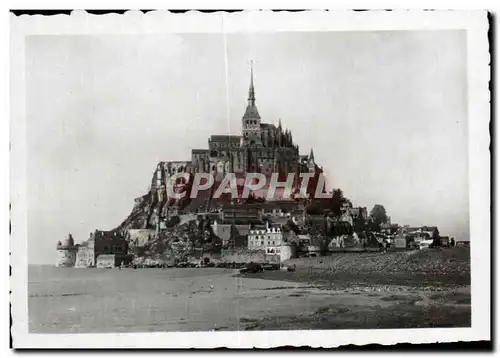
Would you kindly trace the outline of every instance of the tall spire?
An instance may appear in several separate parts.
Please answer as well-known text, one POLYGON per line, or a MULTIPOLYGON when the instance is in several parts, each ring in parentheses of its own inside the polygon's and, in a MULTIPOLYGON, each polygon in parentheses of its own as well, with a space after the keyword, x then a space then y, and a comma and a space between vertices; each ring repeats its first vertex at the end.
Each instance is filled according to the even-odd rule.
POLYGON ((260 120, 260 116, 256 107, 255 102, 255 95, 253 79, 253 61, 251 61, 251 78, 249 90, 248 102, 247 107, 245 113, 243 117, 245 119, 260 120))
POLYGON ((250 105, 254 105, 255 103, 255 95, 253 79, 253 61, 250 61, 251 67, 251 80, 249 90, 249 95, 248 100, 250 105))
POLYGON ((312 147, 311 149, 309 157, 309 160, 312 160, 314 163, 314 155, 312 147))

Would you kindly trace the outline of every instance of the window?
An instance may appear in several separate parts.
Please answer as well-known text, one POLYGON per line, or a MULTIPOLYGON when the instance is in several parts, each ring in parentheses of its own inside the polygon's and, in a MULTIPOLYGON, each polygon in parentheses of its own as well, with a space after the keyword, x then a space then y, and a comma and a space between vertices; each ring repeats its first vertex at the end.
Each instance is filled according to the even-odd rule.
POLYGON ((261 241, 261 246, 265 245, 264 244, 264 241, 261 241))
POLYGON ((272 244, 274 245, 275 243, 273 240, 272 244))
POLYGON ((268 241, 268 245, 270 245, 270 241, 268 241))

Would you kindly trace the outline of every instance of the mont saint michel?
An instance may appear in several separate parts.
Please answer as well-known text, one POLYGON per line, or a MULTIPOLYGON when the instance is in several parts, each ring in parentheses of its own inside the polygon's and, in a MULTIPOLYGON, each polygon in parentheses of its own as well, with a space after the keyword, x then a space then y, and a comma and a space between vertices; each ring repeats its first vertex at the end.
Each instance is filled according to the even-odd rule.
MULTIPOLYGON (((209 260, 214 249, 247 249, 252 236, 276 236, 276 240, 266 241, 260 246, 255 246, 241 259, 244 264, 254 253, 267 254, 272 252, 271 259, 279 258, 282 252, 295 255, 296 247, 282 235, 293 231, 287 225, 293 225, 298 233, 299 223, 304 224, 307 203, 310 211, 320 212, 323 205, 325 211, 334 199, 313 201, 319 183, 324 190, 319 180, 323 170, 315 162, 313 149, 306 155, 299 154, 299 146, 294 143, 291 131, 284 129, 280 118, 277 125, 263 122, 257 108, 253 72, 251 67, 247 106, 241 120, 242 135, 210 135, 207 149, 192 149, 190 161, 161 161, 154 172, 149 193, 136 199, 136 204, 131 215, 116 229, 109 231, 97 230, 89 235, 89 239, 79 245, 75 245, 71 234, 62 242, 57 243, 59 257, 56 266, 92 267, 97 266, 119 266, 143 258, 139 255, 160 242, 164 243, 167 236, 174 235, 173 228, 180 228, 192 222, 203 229, 199 238, 190 237, 181 251, 183 260, 191 253, 203 254, 204 247, 209 260), (289 178, 290 194, 286 199, 276 189, 270 198, 260 195, 262 190, 248 191, 248 195, 242 195, 245 185, 251 186, 251 181, 245 182, 247 173, 260 173, 265 179, 260 188, 274 185, 268 179, 276 176, 275 184, 285 186, 280 180, 289 178), (209 173, 215 182, 223 186, 223 179, 228 173, 233 174, 236 181, 237 197, 225 195, 214 196, 217 185, 210 186, 195 179, 198 173, 209 173), (193 185, 204 186, 209 190, 196 190, 196 194, 178 198, 168 194, 168 177, 181 174, 185 175, 171 184, 173 193, 182 189, 192 194, 193 185), (279 220, 271 220, 279 212, 279 220)), ((167 241, 165 251, 155 253, 168 260, 167 252, 172 254, 171 260, 176 260, 181 243, 167 241)), ((350 213, 345 216, 346 222, 332 218, 332 231, 338 225, 340 232, 349 232, 350 213)), ((350 211, 349 201, 343 198, 341 191, 337 191, 337 210, 350 211)), ((366 208, 358 208, 363 221, 368 219, 366 208)), ((234 257, 233 253, 221 256, 234 257)), ((267 261, 262 254, 259 259, 267 261)), ((166 265, 162 260, 158 265, 166 265)))
POLYGON ((277 33, 272 36, 260 34, 188 34, 125 36, 28 37, 26 41, 28 175, 29 210, 28 215, 29 256, 47 265, 29 265, 28 277, 29 332, 35 333, 188 332, 463 327, 471 326, 470 255, 466 200, 461 190, 465 168, 462 132, 467 110, 460 106, 458 86, 447 73, 460 73, 459 35, 357 33, 277 33), (458 47, 454 57, 440 54, 443 46, 458 47), (428 92, 439 93, 442 103, 424 96, 428 92), (405 54, 404 60, 388 55, 395 49, 405 54), (446 129, 449 142, 436 135, 446 129), (448 129, 444 120, 457 124, 448 129))

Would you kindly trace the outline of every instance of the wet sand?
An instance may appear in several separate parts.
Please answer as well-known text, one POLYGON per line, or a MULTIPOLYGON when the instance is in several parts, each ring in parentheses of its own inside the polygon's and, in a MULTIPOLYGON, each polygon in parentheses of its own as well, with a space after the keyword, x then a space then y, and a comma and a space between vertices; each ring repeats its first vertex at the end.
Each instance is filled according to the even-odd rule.
POLYGON ((155 269, 87 269, 35 267, 29 269, 29 328, 31 333, 78 333, 180 331, 303 329, 330 329, 470 326, 470 286, 414 288, 399 285, 352 285, 347 288, 341 285, 326 285, 313 281, 306 282, 297 279, 285 272, 268 272, 258 275, 240 276, 235 270, 211 268, 155 269))

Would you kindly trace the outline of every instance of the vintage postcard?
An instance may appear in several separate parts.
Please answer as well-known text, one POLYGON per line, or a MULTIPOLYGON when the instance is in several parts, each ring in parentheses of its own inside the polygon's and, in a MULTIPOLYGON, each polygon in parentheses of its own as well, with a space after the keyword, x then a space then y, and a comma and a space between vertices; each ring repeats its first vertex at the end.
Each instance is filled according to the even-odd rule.
POLYGON ((287 12, 253 11, 173 14, 165 11, 96 15, 77 10, 66 16, 11 16, 11 266, 12 333, 14 348, 239 348, 293 346, 332 347, 348 345, 445 342, 490 340, 490 260, 489 53, 486 11, 319 11, 287 12))

